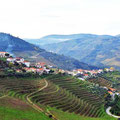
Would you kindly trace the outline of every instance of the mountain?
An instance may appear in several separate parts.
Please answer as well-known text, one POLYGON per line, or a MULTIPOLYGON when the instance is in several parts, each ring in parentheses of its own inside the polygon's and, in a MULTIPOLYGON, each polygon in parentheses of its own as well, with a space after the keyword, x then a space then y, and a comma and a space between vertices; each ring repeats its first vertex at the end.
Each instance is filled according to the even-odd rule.
MULTIPOLYGON (((64 41, 65 42, 56 43, 52 44, 44 45, 41 47, 49 51, 59 54, 64 54, 64 55, 72 57, 80 61, 90 64, 100 66, 112 66, 120 69, 120 37, 118 34, 117 36, 103 35, 85 34, 80 34, 76 35, 71 35, 73 38, 72 40, 64 41), (77 37, 75 38, 74 38, 75 36, 77 37)), ((69 38, 68 34, 66 37, 65 35, 65 39, 69 38)), ((60 37, 59 34, 58 36, 60 37)))
MULTIPOLYGON (((92 37, 96 37, 96 36, 97 35, 88 34, 73 34, 69 35, 51 35, 45 36, 41 38, 37 39, 23 39, 28 42, 36 45, 39 46, 50 44, 63 42, 66 41, 75 39, 79 39, 82 38, 82 39, 87 37, 91 37, 91 36, 92 35, 92 37)), ((107 36, 105 37, 111 37, 109 36, 105 35, 107 36)))
POLYGON ((89 64, 86 64, 74 59, 74 58, 67 57, 63 55, 58 55, 54 53, 48 52, 43 49, 40 48, 21 39, 17 37, 15 37, 9 34, 4 33, 0 33, 0 51, 5 51, 10 53, 14 56, 19 57, 24 57, 26 59, 32 61, 30 62, 35 62, 42 61, 47 62, 47 63, 58 67, 64 69, 70 70, 78 68, 89 69, 95 69, 96 67, 88 65, 89 64))
POLYGON ((26 41, 32 44, 34 44, 38 46, 44 45, 47 44, 57 43, 68 40, 71 40, 67 38, 66 39, 64 35, 50 35, 37 39, 23 39, 26 41))

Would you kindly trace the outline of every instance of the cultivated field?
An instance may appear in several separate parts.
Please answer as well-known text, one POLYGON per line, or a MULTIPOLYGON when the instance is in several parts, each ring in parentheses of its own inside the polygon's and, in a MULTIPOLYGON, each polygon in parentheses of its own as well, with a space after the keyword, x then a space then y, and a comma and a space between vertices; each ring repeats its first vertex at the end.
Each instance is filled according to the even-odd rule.
POLYGON ((84 82, 81 82, 76 79, 69 76, 57 75, 52 75, 45 78, 14 78, 16 77, 8 78, 0 78, 0 90, 1 95, 0 100, 0 115, 1 119, 0 120, 47 120, 51 119, 58 120, 105 120, 110 119, 108 120, 113 120, 115 119, 110 117, 105 113, 104 106, 104 99, 98 95, 96 95, 87 90, 85 86, 84 82))

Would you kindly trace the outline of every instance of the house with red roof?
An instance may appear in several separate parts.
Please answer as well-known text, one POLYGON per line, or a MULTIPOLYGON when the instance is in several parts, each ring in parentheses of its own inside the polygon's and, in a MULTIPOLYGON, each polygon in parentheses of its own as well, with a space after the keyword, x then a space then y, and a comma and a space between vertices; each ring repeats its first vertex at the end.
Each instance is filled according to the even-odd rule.
POLYGON ((88 78, 90 76, 87 74, 83 74, 84 79, 85 78, 88 78))
POLYGON ((24 62, 23 60, 23 64, 27 66, 28 67, 30 67, 30 62, 25 60, 24 62))
POLYGON ((38 64, 37 62, 35 66, 38 68, 45 67, 46 63, 44 62, 38 62, 38 64))
POLYGON ((109 91, 114 92, 117 90, 113 88, 109 88, 109 91))
POLYGON ((107 92, 111 95, 114 94, 110 91, 107 92))
POLYGON ((17 58, 14 58, 17 63, 23 63, 24 62, 24 58, 19 57, 15 57, 17 58))
POLYGON ((11 55, 7 52, 0 52, 0 57, 5 58, 10 56, 11 55))

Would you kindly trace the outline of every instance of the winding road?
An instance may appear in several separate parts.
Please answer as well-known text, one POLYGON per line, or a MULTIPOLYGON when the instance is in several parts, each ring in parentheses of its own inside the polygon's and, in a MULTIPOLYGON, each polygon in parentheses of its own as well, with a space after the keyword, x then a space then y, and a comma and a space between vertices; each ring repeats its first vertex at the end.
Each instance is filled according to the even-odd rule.
POLYGON ((106 110, 106 113, 111 116, 116 118, 120 118, 120 116, 113 115, 110 111, 112 107, 108 107, 106 110))
POLYGON ((49 112, 48 114, 48 112, 44 112, 45 111, 44 110, 32 102, 29 97, 36 93, 37 92, 38 92, 44 89, 48 86, 48 82, 45 80, 44 79, 45 83, 45 84, 46 85, 41 88, 37 90, 39 91, 36 91, 32 93, 31 93, 28 95, 27 95, 26 99, 29 105, 30 105, 36 110, 39 112, 43 112, 46 114, 45 115, 49 116, 51 114, 52 115, 52 119, 55 120, 60 120, 56 118, 53 114, 49 112))
POLYGON ((0 97, 0 99, 1 99, 8 96, 9 95, 4 95, 0 97))

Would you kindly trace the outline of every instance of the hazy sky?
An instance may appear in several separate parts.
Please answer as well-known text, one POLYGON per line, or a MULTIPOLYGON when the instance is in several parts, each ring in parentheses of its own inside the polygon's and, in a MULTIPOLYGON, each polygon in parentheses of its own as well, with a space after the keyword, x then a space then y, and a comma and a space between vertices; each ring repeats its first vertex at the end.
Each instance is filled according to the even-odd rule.
POLYGON ((120 34, 120 4, 120 0, 0 0, 0 32, 3 32, 10 33, 13 35, 18 36, 24 38, 39 38, 46 35, 53 34, 66 34, 83 33, 104 34, 109 34, 113 35, 120 34))

